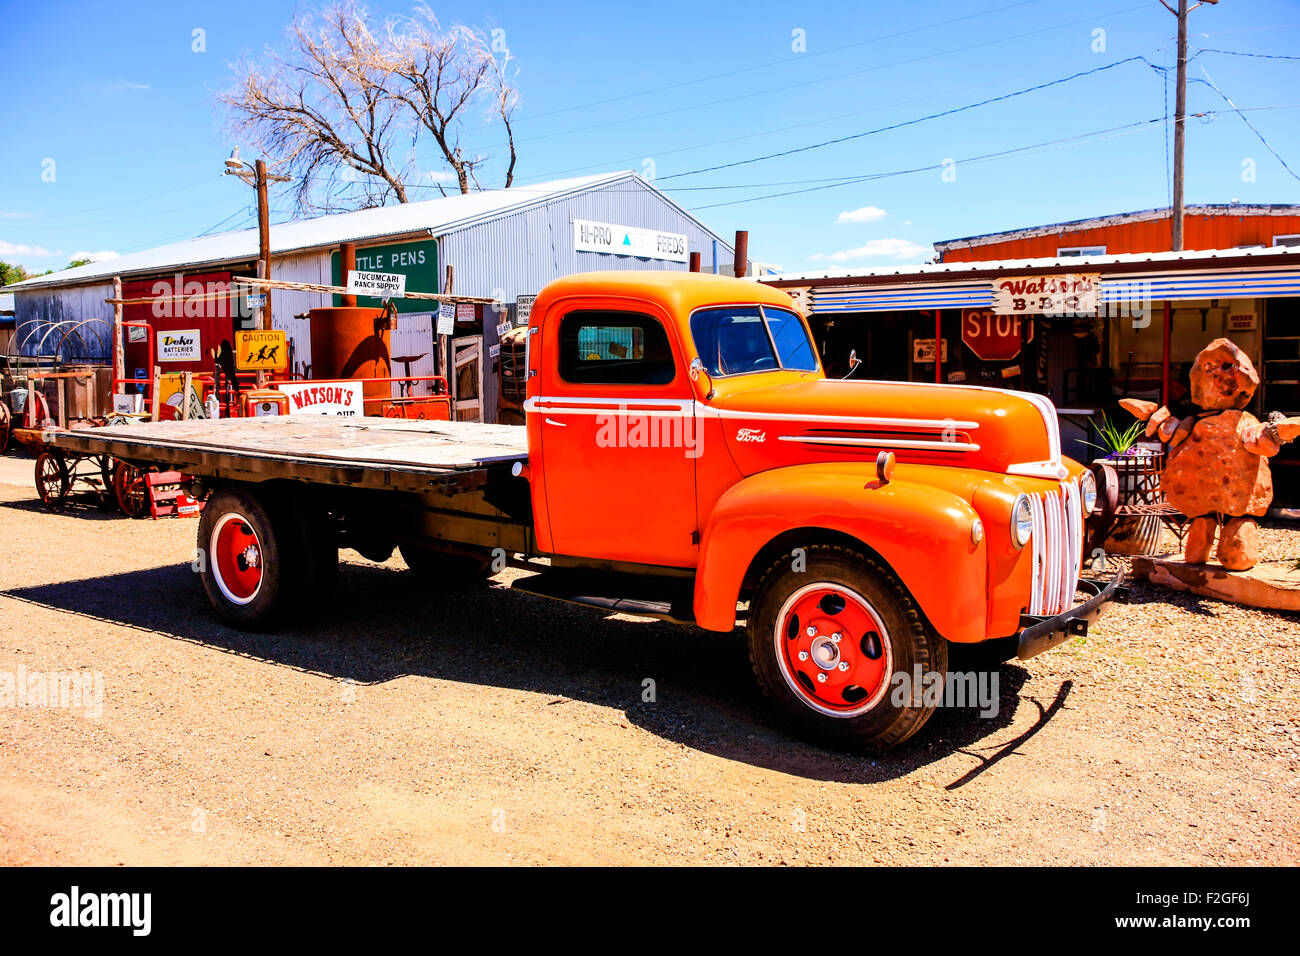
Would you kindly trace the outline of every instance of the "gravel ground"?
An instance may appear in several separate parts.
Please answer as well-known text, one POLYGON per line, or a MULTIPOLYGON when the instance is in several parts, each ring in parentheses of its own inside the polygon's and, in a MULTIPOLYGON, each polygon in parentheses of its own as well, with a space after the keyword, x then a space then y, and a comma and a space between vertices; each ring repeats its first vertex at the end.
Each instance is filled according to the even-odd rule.
MULTIPOLYGON (((132 521, 85 506, 49 515, 26 487, 0 485, 0 675, 77 671, 102 675, 102 707, 0 706, 0 864, 578 863, 1203 864, 1296 863, 1300 830, 1296 615, 1261 612, 1139 586, 1132 605, 1116 607, 1086 637, 1028 662, 1001 665, 999 713, 982 718, 973 707, 943 709, 911 743, 881 758, 830 753, 793 739, 773 725, 754 686, 741 639, 557 604, 502 589, 510 571, 485 588, 452 596, 429 591, 395 559, 375 565, 346 552, 340 587, 294 627, 277 634, 247 635, 215 622, 191 570, 193 520, 132 521), (655 681, 655 700, 642 700, 645 679, 655 681)), ((1262 535, 1270 556, 1300 555, 1300 533, 1270 527, 1262 535)))

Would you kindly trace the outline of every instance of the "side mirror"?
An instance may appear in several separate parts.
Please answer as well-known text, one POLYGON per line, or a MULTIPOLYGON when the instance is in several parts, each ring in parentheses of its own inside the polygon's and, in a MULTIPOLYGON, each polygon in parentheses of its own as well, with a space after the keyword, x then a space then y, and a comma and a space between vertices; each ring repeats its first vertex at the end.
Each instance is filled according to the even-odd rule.
POLYGON ((697 356, 691 362, 688 369, 691 380, 696 383, 699 388, 703 393, 705 401, 711 399, 715 393, 710 376, 701 359, 697 356))
POLYGON ((861 360, 857 357, 856 349, 851 349, 849 359, 849 370, 842 378, 847 379, 853 376, 857 368, 861 364, 861 360))

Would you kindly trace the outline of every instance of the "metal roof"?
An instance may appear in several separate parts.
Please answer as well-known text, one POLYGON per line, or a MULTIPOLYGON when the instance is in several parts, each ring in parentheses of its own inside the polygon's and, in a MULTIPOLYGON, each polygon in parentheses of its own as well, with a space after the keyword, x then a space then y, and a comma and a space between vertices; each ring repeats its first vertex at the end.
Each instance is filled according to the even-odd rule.
POLYGON ((1235 249, 1113 254, 1092 256, 1032 258, 898 265, 843 269, 818 270, 758 277, 758 281, 782 285, 812 282, 828 283, 878 279, 884 277, 914 277, 918 279, 1043 269, 1078 271, 1105 271, 1108 266, 1131 266, 1149 263, 1154 270, 1172 263, 1182 263, 1189 267, 1221 263, 1227 266, 1249 267, 1252 259, 1285 257, 1300 264, 1300 247, 1261 247, 1235 249))
MULTIPOLYGON (((629 170, 465 194, 457 194, 426 201, 399 204, 272 225, 270 232, 271 253, 276 255, 367 240, 408 236, 438 237, 559 198, 624 181, 636 182, 676 207, 674 202, 640 178, 635 171, 629 170)), ((14 291, 84 284, 90 281, 204 265, 241 262, 258 257, 258 230, 254 228, 181 241, 26 280, 5 288, 14 291)))
MULTIPOLYGON (((1158 207, 1150 209, 1020 228, 934 242, 933 247, 940 253, 959 247, 988 244, 1010 240, 1055 235, 1113 225, 1164 219, 1171 217, 1171 207, 1158 207)), ((1185 207, 1185 216, 1300 216, 1300 204, 1252 204, 1230 203, 1226 204, 1193 204, 1185 207)))

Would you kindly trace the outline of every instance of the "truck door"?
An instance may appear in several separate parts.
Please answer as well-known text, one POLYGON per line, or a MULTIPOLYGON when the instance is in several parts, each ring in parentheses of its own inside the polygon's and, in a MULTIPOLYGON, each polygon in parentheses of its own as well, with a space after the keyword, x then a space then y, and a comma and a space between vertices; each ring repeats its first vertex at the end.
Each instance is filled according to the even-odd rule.
POLYGON ((555 553, 609 560, 683 567, 694 566, 696 554, 695 463, 699 455, 690 382, 680 360, 681 351, 673 325, 660 316, 626 306, 569 300, 557 304, 542 326, 541 390, 528 409, 538 420, 545 484, 545 505, 555 553))

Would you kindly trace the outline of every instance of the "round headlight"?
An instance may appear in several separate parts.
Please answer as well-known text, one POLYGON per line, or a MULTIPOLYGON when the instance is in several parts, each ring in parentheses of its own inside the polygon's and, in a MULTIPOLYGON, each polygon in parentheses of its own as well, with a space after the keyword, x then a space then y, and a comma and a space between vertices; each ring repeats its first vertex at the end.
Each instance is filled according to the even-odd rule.
POLYGON ((1010 529, 1012 543, 1017 548, 1023 548, 1029 541, 1032 534, 1033 521, 1029 495, 1022 493, 1017 498, 1012 508, 1010 529))
POLYGON ((1079 485, 1082 498, 1083 513, 1086 516, 1092 512, 1095 506, 1097 497, 1097 488, 1095 479, 1091 471, 1085 471, 1081 476, 1079 485))

